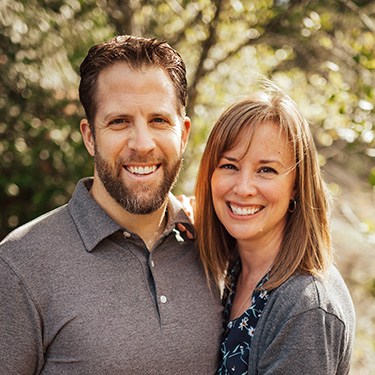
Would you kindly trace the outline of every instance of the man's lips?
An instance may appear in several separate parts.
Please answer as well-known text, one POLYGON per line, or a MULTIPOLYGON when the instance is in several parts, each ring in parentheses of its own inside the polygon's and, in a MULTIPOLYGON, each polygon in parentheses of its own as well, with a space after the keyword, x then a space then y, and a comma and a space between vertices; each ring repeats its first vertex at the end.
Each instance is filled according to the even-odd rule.
POLYGON ((142 165, 144 166, 136 165, 125 165, 124 168, 129 172, 136 175, 149 175, 153 173, 159 168, 160 164, 153 164, 149 165, 142 165))

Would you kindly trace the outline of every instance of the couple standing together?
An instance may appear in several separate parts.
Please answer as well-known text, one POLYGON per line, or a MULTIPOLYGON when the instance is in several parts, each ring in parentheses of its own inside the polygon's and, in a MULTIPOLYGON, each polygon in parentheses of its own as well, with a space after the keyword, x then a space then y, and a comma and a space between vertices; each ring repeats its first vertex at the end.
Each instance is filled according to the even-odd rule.
POLYGON ((3 374, 177 374, 348 374, 354 334, 354 309, 345 284, 333 265, 329 229, 329 199, 320 174, 316 151, 308 125, 287 95, 272 85, 235 103, 220 116, 210 134, 197 177, 194 228, 178 201, 170 192, 179 172, 191 125, 185 114, 187 87, 185 65, 179 54, 165 42, 128 36, 118 36, 112 40, 92 47, 81 66, 80 98, 87 116, 80 125, 85 146, 95 162, 93 178, 84 178, 79 182, 69 203, 15 230, 0 245, 0 361, 3 374), (195 233, 193 240, 188 232, 195 233))

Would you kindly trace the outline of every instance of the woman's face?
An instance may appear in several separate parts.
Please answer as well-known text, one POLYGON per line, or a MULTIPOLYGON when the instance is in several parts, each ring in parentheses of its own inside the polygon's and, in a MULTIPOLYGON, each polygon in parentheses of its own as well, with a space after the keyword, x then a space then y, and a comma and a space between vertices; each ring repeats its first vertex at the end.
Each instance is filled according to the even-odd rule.
POLYGON ((289 202, 294 196, 294 162, 291 150, 288 146, 288 141, 284 133, 280 133, 279 126, 272 122, 267 122, 260 125, 254 133, 250 148, 247 151, 248 143, 245 131, 236 147, 223 153, 211 179, 212 197, 215 211, 219 219, 231 236, 237 239, 238 245, 248 245, 265 246, 276 241, 280 245, 286 220, 289 202))

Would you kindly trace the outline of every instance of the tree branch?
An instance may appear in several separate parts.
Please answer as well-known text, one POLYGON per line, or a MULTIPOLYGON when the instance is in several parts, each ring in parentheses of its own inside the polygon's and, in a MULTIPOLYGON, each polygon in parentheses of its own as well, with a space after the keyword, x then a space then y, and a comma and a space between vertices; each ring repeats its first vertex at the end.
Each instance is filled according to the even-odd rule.
POLYGON ((202 10, 200 10, 195 16, 190 18, 184 25, 183 29, 180 30, 180 32, 176 32, 173 37, 168 39, 168 43, 173 46, 174 45, 178 45, 179 42, 185 38, 185 35, 183 31, 191 27, 192 27, 192 25, 196 23, 196 20, 201 18, 202 16, 202 10))
POLYGON ((216 0, 215 6, 216 8, 214 16, 210 23, 208 31, 208 37, 204 42, 202 46, 202 52, 195 73, 193 80, 189 88, 189 103, 187 107, 187 113, 191 113, 190 112, 194 105, 196 101, 197 93, 197 85, 200 79, 205 75, 206 71, 204 68, 204 62, 206 59, 211 48, 215 43, 217 39, 216 27, 219 19, 222 8, 223 2, 225 0, 216 0))
POLYGON ((340 0, 341 2, 351 10, 357 14, 359 18, 368 29, 375 33, 375 24, 367 15, 367 14, 354 3, 350 0, 340 0))
MULTIPOLYGON (((199 72, 195 77, 195 79, 190 88, 191 93, 195 95, 193 98, 195 102, 196 91, 195 87, 201 77, 214 71, 219 64, 229 59, 236 54, 243 48, 250 45, 260 44, 267 40, 269 41, 273 38, 283 39, 283 44, 290 42, 290 38, 283 36, 280 34, 273 34, 281 25, 282 21, 294 11, 296 7, 306 7, 311 0, 295 0, 289 2, 286 10, 270 20, 264 27, 265 31, 263 35, 256 39, 249 38, 245 40, 236 47, 230 51, 222 58, 216 61, 215 67, 206 70, 203 66, 204 59, 207 58, 202 53, 199 66, 200 67, 199 72)), ((301 56, 306 56, 306 60, 313 59, 312 55, 307 53, 307 49, 303 48, 299 43, 295 43, 294 48, 300 51, 301 56)), ((213 23, 211 21, 210 28, 213 28, 213 23)))

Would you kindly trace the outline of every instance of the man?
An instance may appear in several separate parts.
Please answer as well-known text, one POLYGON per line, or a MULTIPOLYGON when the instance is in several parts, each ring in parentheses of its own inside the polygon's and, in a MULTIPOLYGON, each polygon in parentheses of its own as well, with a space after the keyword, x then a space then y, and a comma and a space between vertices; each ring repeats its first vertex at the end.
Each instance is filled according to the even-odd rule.
POLYGON ((81 130, 87 150, 94 158, 94 177, 80 180, 70 202, 14 231, 2 242, 0 252, 0 367, 3 374, 209 374, 215 372, 220 338, 221 306, 215 290, 210 291, 194 249, 194 243, 176 229, 178 222, 192 231, 190 222, 170 190, 178 174, 190 129, 190 121, 185 115, 187 90, 184 61, 167 43, 141 38, 119 36, 109 42, 92 47, 81 66, 80 98, 88 118, 81 121, 81 130))

